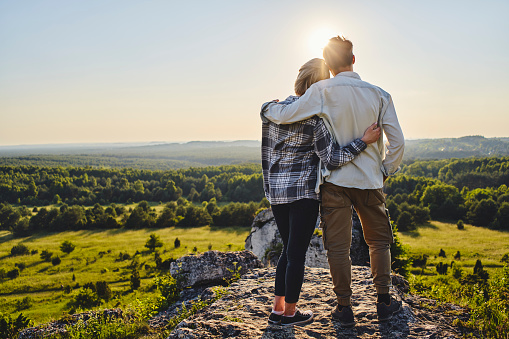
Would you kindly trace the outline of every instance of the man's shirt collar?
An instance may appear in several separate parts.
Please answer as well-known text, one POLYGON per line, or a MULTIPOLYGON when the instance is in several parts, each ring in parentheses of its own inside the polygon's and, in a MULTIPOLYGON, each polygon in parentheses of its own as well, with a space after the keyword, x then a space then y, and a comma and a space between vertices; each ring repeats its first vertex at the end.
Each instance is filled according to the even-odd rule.
POLYGON ((342 76, 353 78, 360 80, 361 80, 360 76, 355 72, 351 71, 344 71, 346 72, 341 72, 336 75, 335 77, 342 76))

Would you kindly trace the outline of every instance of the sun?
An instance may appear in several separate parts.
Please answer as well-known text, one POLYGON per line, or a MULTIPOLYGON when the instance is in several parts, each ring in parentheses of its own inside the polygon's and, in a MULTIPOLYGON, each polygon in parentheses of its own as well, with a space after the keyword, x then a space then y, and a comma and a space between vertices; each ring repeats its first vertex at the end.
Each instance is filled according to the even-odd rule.
POLYGON ((327 28, 318 28, 310 33, 308 37, 308 44, 311 51, 315 54, 321 54, 324 47, 328 42, 329 39, 333 37, 338 35, 339 33, 327 28))

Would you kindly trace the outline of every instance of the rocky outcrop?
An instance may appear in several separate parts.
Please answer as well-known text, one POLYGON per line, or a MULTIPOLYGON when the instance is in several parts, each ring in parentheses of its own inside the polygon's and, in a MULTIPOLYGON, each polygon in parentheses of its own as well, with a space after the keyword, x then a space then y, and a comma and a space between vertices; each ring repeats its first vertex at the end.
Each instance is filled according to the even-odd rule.
MULTIPOLYGON (((187 272, 188 284, 194 281, 194 285, 181 291, 179 300, 164 311, 148 320, 149 327, 156 329, 163 329, 179 315, 183 305, 190 310, 195 301, 215 299, 214 287, 204 283, 207 281, 222 284, 231 277, 231 271, 226 268, 234 269, 234 261, 239 263, 245 269, 240 269, 241 273, 246 272, 242 278, 228 287, 226 295, 199 311, 194 315, 180 322, 167 339, 224 338, 365 338, 451 338, 478 337, 478 333, 473 333, 467 329, 452 325, 467 320, 469 315, 467 310, 455 305, 439 303, 430 299, 408 294, 408 283, 403 277, 395 275, 392 279, 394 288, 391 293, 397 298, 403 301, 403 310, 387 323, 378 323, 375 305, 376 296, 369 267, 352 266, 353 294, 352 303, 357 323, 355 327, 347 329, 331 319, 330 313, 336 304, 336 298, 332 290, 332 284, 329 270, 321 268, 306 268, 299 308, 312 310, 315 315, 313 323, 301 327, 285 328, 267 324, 267 319, 272 307, 275 272, 275 267, 249 269, 248 267, 260 267, 262 263, 251 253, 246 251, 225 253, 211 251, 199 256, 184 257, 180 259, 180 269, 187 272), (200 261, 214 273, 203 280, 199 280, 193 275, 205 274, 200 261), (196 270, 200 273, 189 272, 196 270)), ((99 316, 106 319, 131 317, 118 308, 113 310, 93 311, 72 315, 52 323, 26 329, 21 332, 19 338, 24 339, 45 337, 52 334, 64 334, 66 326, 75 324, 80 320, 85 322, 92 316, 99 316)))
MULTIPOLYGON (((276 265, 280 253, 282 249, 281 237, 277 229, 277 226, 271 209, 265 209, 256 216, 253 222, 251 232, 246 240, 245 249, 251 251, 267 265, 276 265)), ((358 218, 354 211, 352 235, 351 255, 352 265, 369 265, 369 250, 363 238, 362 227, 358 218)), ((318 234, 314 234, 312 238, 306 254, 306 266, 311 267, 329 268, 322 239, 319 231, 318 234)), ((318 217, 317 222, 317 228, 319 225, 320 219, 318 217)))
MULTIPOLYGON (((347 330, 331 319, 330 313, 336 304, 336 298, 331 288, 331 278, 328 270, 320 268, 307 268, 299 305, 300 309, 311 309, 315 315, 314 322, 302 327, 285 328, 267 324, 273 296, 275 271, 273 267, 254 270, 229 287, 229 294, 180 323, 172 332, 168 338, 192 339, 199 338, 417 338, 460 338, 469 331, 464 328, 453 326, 455 319, 467 320, 469 316, 467 310, 454 305, 438 303, 432 300, 408 294, 396 289, 391 293, 403 301, 403 310, 388 323, 378 323, 375 306, 376 296, 369 267, 353 266, 353 288, 354 292, 352 303, 357 323, 355 327, 347 330)), ((394 283, 405 285, 401 277, 393 279, 394 283)))
POLYGON ((170 274, 175 277, 178 277, 179 287, 183 288, 193 286, 209 284, 221 284, 230 279, 236 274, 242 275, 252 269, 263 267, 261 261, 250 251, 231 252, 209 251, 199 255, 195 255, 182 257, 171 263, 170 274))

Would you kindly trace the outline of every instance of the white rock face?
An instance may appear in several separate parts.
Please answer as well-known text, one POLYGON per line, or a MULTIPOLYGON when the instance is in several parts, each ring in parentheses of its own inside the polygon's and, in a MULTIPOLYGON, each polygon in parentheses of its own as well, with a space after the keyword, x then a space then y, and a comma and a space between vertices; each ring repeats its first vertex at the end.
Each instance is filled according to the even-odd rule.
MULTIPOLYGON (((259 213, 253 221, 251 233, 246 240, 245 249, 254 253, 265 265, 270 264, 277 264, 276 258, 272 258, 267 255, 267 251, 274 247, 279 243, 281 243, 281 238, 271 209, 266 209, 259 213)), ((313 235, 306 254, 306 261, 305 265, 309 267, 329 268, 326 255, 326 252, 323 246, 322 238, 316 235, 313 235)), ((317 220, 317 225, 319 222, 319 217, 317 220)))
POLYGON ((230 252, 208 251, 200 255, 184 256, 171 263, 170 274, 174 277, 181 276, 180 287, 184 288, 199 285, 224 282, 227 279, 231 278, 238 267, 241 275, 252 269, 264 267, 259 259, 252 253, 248 251, 230 252))
POLYGON ((282 241, 271 209, 265 209, 258 214, 253 221, 252 228, 250 235, 246 238, 245 249, 252 252, 265 264, 267 264, 267 259, 265 256, 267 249, 282 241))
MULTIPOLYGON (((270 251, 281 245, 281 239, 271 208, 261 211, 254 219, 250 235, 246 238, 245 249, 252 252, 266 265, 276 265, 278 257, 274 255, 275 251, 270 251)), ((353 265, 369 266, 369 250, 363 238, 361 225, 356 215, 354 215, 353 223, 352 236, 351 259, 353 265)), ((306 255, 306 260, 305 265, 308 267, 329 268, 325 249, 323 244, 322 237, 314 234, 310 242, 306 255)), ((321 219, 317 218, 317 228, 321 219)))
POLYGON ((326 268, 328 269, 329 267, 326 254, 323 243, 322 238, 316 235, 313 235, 308 248, 306 255, 306 261, 305 265, 309 267, 326 268))

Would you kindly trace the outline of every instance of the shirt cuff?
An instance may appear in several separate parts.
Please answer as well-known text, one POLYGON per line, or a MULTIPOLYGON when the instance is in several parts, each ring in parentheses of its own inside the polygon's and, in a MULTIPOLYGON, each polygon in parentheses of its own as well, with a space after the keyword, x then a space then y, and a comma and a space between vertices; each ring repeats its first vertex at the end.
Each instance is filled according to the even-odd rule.
POLYGON ((355 139, 352 143, 352 145, 355 151, 355 155, 357 155, 359 154, 367 148, 367 144, 359 138, 357 139, 355 139))
POLYGON ((270 122, 269 119, 266 118, 264 114, 268 109, 270 105, 270 104, 274 103, 278 103, 277 102, 276 100, 272 100, 274 101, 267 102, 262 105, 260 113, 260 117, 263 123, 267 123, 270 122))
POLYGON ((393 175, 397 173, 401 170, 401 167, 399 166, 395 169, 397 170, 392 171, 392 172, 387 169, 383 166, 381 168, 382 173, 387 177, 393 175))

